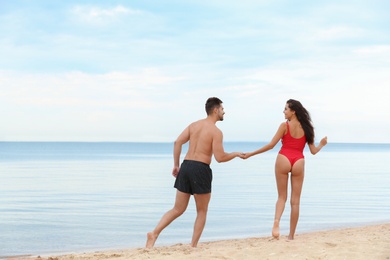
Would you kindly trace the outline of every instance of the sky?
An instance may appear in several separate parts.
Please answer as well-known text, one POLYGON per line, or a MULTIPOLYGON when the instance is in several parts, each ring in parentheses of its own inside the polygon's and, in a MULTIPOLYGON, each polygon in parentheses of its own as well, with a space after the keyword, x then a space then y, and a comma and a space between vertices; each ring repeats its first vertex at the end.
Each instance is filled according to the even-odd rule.
POLYGON ((328 142, 390 143, 390 120, 388 102, 390 95, 390 0, 353 1, 225 0, 106 1, 0 0, 0 141, 71 141, 104 142, 172 142, 189 123, 207 117, 203 106, 208 97, 216 96, 222 100, 225 110, 225 120, 216 124, 223 131, 224 141, 270 141, 280 124, 285 121, 283 111, 286 101, 291 98, 299 100, 312 115, 317 144, 323 136, 328 136, 328 142))

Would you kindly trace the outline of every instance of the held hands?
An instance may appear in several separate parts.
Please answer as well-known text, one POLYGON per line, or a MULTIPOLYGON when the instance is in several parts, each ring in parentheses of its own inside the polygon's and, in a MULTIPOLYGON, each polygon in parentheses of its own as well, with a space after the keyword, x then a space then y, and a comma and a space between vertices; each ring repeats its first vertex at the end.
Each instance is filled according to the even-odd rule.
POLYGON ((237 152, 237 157, 240 157, 241 159, 245 159, 245 153, 241 152, 237 152))
POLYGON ((237 152, 237 157, 240 157, 242 159, 246 159, 252 156, 252 154, 250 153, 237 152))
POLYGON ((244 153, 244 158, 242 159, 247 159, 251 157, 252 155, 252 153, 250 152, 246 153, 244 153))

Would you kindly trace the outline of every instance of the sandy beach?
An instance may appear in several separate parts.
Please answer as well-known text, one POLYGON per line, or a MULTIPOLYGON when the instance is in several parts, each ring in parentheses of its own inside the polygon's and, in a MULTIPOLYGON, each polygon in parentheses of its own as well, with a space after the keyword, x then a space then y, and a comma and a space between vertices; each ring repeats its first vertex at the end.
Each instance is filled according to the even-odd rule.
POLYGON ((192 248, 188 245, 182 244, 178 244, 170 246, 157 247, 150 249, 138 248, 100 252, 62 255, 28 257, 28 259, 66 260, 71 259, 158 259, 166 260, 175 259, 292 259, 390 259, 390 223, 360 227, 316 232, 301 234, 297 234, 294 241, 288 241, 284 235, 278 240, 267 237, 265 237, 215 241, 211 242, 201 242, 197 248, 192 248))

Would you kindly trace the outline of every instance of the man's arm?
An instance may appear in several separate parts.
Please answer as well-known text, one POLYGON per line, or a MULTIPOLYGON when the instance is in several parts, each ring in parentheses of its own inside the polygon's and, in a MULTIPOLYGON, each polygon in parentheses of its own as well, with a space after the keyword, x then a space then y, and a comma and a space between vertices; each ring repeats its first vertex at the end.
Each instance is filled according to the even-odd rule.
POLYGON ((225 162, 229 161, 237 157, 239 157, 243 158, 244 155, 242 153, 238 152, 227 153, 224 151, 223 144, 223 136, 222 132, 218 129, 217 129, 216 133, 213 138, 213 150, 214 156, 216 160, 218 163, 225 162))
POLYGON ((188 127, 183 130, 183 131, 178 137, 174 143, 174 149, 173 153, 174 161, 174 166, 172 171, 172 175, 175 177, 176 177, 179 171, 180 157, 182 149, 182 145, 189 141, 190 136, 189 129, 189 125, 188 127))

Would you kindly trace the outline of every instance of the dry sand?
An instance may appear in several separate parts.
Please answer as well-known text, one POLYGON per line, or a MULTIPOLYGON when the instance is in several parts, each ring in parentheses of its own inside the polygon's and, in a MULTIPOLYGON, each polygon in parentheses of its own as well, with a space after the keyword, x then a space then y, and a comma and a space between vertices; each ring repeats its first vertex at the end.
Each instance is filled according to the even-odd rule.
POLYGON ((175 259, 250 259, 355 259, 386 259, 390 260, 390 224, 379 224, 379 225, 315 232, 304 234, 297 234, 294 241, 288 241, 282 236, 279 240, 275 240, 270 237, 264 237, 199 243, 198 248, 192 248, 188 245, 179 244, 171 246, 157 247, 151 249, 139 248, 123 250, 65 255, 57 256, 44 256, 29 258, 30 259, 67 259, 160 259, 164 260, 175 259))

